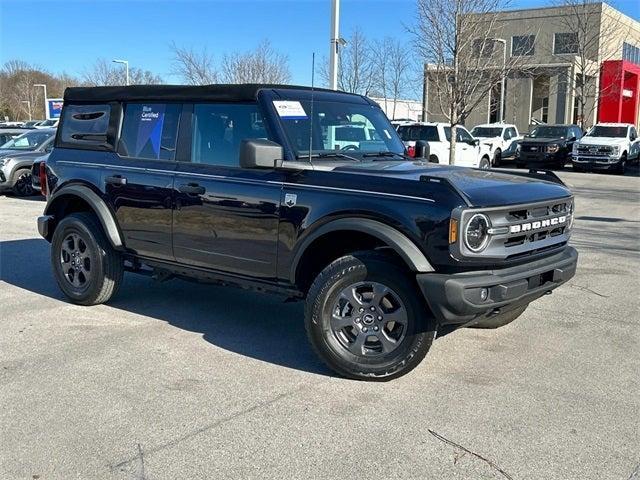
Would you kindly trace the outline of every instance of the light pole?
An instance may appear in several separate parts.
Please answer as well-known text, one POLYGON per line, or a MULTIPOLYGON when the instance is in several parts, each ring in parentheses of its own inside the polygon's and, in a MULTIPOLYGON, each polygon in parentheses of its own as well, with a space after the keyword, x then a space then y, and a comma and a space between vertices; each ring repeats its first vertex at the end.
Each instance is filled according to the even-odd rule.
POLYGON ((339 16, 340 0, 332 0, 331 32, 330 45, 330 59, 329 70, 330 89, 337 90, 338 84, 337 80, 338 74, 338 58, 339 46, 344 46, 348 43, 344 39, 339 37, 339 16))
POLYGON ((50 119, 49 115, 47 99, 47 88, 46 84, 35 84, 32 86, 37 87, 42 87, 44 91, 44 99, 45 117, 48 121, 49 117, 50 119))
POLYGON ((501 89, 499 114, 500 122, 504 122, 504 112, 505 90, 505 75, 507 56, 507 44, 505 39, 499 38, 493 38, 492 41, 503 44, 503 63, 501 79, 501 89))
POLYGON ((29 120, 30 122, 32 119, 31 106, 31 102, 28 100, 24 100, 20 102, 22 103, 26 103, 27 104, 29 120))
POLYGON ((115 59, 111 62, 125 65, 126 71, 126 85, 129 85, 129 62, 126 60, 115 59))

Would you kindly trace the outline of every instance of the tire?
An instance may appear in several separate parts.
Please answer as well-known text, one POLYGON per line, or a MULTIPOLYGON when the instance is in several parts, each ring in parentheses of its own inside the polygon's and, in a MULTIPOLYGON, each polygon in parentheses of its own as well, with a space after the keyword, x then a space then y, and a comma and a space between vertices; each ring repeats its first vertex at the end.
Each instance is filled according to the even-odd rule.
POLYGON ((627 161, 627 155, 628 154, 624 153, 621 158, 621 160, 617 167, 615 172, 619 175, 625 175, 626 171, 627 161))
POLYGON ((435 155, 430 155, 429 158, 429 163, 434 163, 438 164, 440 163, 438 157, 435 155))
POLYGON ((528 306, 528 304, 514 309, 507 312, 502 313, 481 321, 473 325, 470 325, 469 328, 488 329, 493 329, 501 327, 506 325, 512 322, 522 315, 528 306))
POLYGON ((305 324, 308 338, 314 350, 330 369, 347 378, 366 380, 386 381, 406 374, 418 365, 428 352, 436 334, 436 324, 409 272, 402 268, 388 256, 368 251, 355 253, 337 259, 329 265, 317 276, 308 293, 305 310, 305 324))
POLYGON ((74 303, 81 305, 94 305, 106 302, 116 293, 123 280, 123 261, 119 253, 114 250, 108 241, 98 220, 94 214, 86 212, 72 213, 60 221, 54 231, 51 244, 51 255, 52 269, 58 285, 65 295, 74 303))
POLYGON ((32 185, 31 172, 30 168, 23 168, 16 171, 13 176, 13 186, 12 190, 14 195, 20 197, 25 197, 32 196, 34 193, 32 185))
POLYGON ((494 152, 494 156, 492 164, 495 168, 496 167, 500 166, 501 158, 501 153, 502 153, 500 148, 499 148, 494 152))
POLYGON ((485 156, 480 160, 478 168, 482 170, 489 170, 491 167, 491 163, 488 157, 485 156))

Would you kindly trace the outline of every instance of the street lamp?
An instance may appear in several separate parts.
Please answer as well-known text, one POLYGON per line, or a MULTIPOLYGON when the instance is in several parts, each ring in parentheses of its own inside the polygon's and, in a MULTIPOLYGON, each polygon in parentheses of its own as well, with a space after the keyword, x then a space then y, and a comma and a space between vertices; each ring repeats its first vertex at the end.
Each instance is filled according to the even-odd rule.
POLYGON ((48 121, 49 117, 50 119, 49 115, 47 99, 48 99, 47 94, 47 88, 46 84, 35 84, 32 86, 37 87, 42 87, 44 91, 44 99, 45 117, 48 121))
POLYGON ((20 102, 22 103, 26 103, 27 104, 29 120, 30 122, 32 119, 31 106, 31 102, 28 100, 24 100, 20 102))
POLYGON ((129 62, 126 60, 115 59, 111 62, 125 65, 126 71, 126 85, 129 85, 129 62))
POLYGON ((338 59, 339 47, 347 44, 346 40, 339 36, 339 14, 340 0, 332 0, 331 34, 330 43, 330 60, 329 65, 330 73, 329 71, 330 89, 337 90, 338 64, 338 59))
POLYGON ((500 113, 500 123, 504 122, 504 110, 505 88, 505 74, 506 66, 507 48, 507 44, 505 39, 499 38, 493 38, 491 41, 503 44, 503 63, 501 79, 501 84, 500 107, 499 111, 500 113))

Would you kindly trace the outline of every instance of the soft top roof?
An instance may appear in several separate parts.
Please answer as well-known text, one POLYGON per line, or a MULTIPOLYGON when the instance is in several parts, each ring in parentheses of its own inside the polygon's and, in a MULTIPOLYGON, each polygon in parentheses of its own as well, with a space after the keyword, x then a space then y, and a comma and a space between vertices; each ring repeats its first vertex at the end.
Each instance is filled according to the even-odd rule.
MULTIPOLYGON (((200 86, 180 85, 143 85, 121 86, 85 87, 70 87, 65 90, 64 97, 65 102, 98 102, 121 101, 149 101, 153 100, 174 101, 214 101, 233 102, 254 101, 259 91, 264 89, 283 90, 298 90, 310 93, 311 87, 288 85, 264 84, 213 84, 200 86)), ((315 92, 329 93, 334 94, 339 93, 344 95, 357 96, 320 88, 314 88, 315 92)))

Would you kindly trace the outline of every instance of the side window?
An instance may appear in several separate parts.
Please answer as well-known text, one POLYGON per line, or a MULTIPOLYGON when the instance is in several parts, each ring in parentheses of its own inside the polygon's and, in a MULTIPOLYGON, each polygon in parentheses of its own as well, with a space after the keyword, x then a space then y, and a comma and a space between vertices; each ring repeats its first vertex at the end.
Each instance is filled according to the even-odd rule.
POLYGON ((516 138, 517 136, 517 134, 515 128, 511 127, 509 128, 508 129, 509 135, 509 139, 516 138))
POLYGON ((111 109, 110 105, 105 104, 87 105, 66 105, 63 111, 60 138, 63 143, 70 145, 84 146, 99 145, 105 144, 107 140, 107 133, 111 109))
POLYGON ((446 142, 450 142, 451 140, 451 128, 447 126, 448 127, 444 127, 445 138, 446 142))
POLYGON ((159 104, 153 103, 143 104, 132 103, 125 105, 124 116, 118 150, 119 154, 126 157, 171 161, 175 159, 176 142, 180 115, 183 106, 179 104, 159 104))
POLYGON ((202 163, 223 166, 238 166, 240 145, 243 139, 267 138, 267 133, 263 121, 256 104, 195 104, 193 112, 192 129, 193 135, 192 140, 191 159, 192 163, 202 163))
POLYGON ((573 134, 571 135, 575 136, 576 139, 580 139, 582 136, 582 132, 579 127, 573 127, 573 134))
POLYGON ((509 130, 508 128, 504 130, 503 135, 503 139, 505 140, 509 140, 511 137, 510 132, 510 128, 509 130))
POLYGON ((632 141, 634 141, 638 138, 637 131, 635 127, 631 127, 630 137, 632 141))
POLYGON ((471 142, 473 139, 467 130, 461 127, 457 127, 456 132, 456 136, 457 136, 456 140, 459 142, 471 142))

